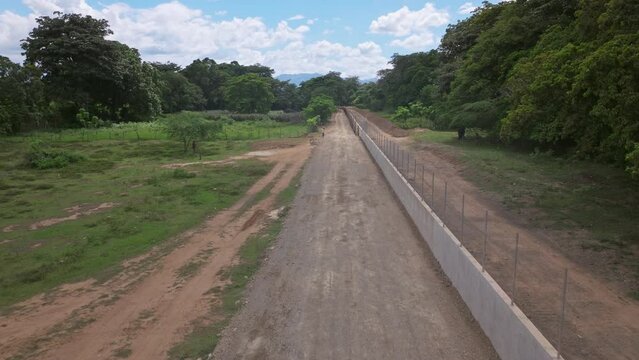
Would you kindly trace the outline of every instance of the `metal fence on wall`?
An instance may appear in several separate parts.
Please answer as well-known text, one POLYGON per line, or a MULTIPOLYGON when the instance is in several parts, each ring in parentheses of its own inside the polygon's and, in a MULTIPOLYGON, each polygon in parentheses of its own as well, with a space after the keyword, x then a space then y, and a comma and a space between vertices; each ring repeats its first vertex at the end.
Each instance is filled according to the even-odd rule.
POLYGON ((410 186, 416 197, 434 211, 447 229, 454 233, 459 241, 459 246, 468 251, 481 266, 481 271, 488 273, 508 295, 511 306, 532 311, 535 319, 542 319, 541 324, 536 324, 548 338, 553 339, 557 358, 561 358, 564 335, 564 323, 568 269, 559 269, 556 277, 547 280, 547 287, 552 294, 552 299, 545 299, 544 308, 539 311, 535 308, 534 296, 530 296, 528 289, 520 289, 520 282, 535 263, 522 260, 520 254, 519 234, 515 232, 511 233, 491 229, 492 214, 481 205, 465 195, 461 189, 449 183, 447 178, 438 175, 436 168, 419 160, 415 155, 405 149, 399 144, 370 124, 363 115, 347 109, 343 109, 354 132, 364 140, 364 136, 371 141, 410 186), (548 309, 549 300, 553 309, 548 309))

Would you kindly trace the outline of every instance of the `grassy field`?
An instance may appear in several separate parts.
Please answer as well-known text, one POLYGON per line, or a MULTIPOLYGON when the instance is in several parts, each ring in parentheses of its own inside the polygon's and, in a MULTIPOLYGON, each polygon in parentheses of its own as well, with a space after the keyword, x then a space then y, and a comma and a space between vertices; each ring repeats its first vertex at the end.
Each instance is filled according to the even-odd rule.
MULTIPOLYGON (((40 139, 50 142, 75 142, 101 140, 167 140, 167 135, 163 130, 160 122, 144 122, 140 123, 129 123, 115 124, 110 127, 91 129, 67 129, 54 132, 32 132, 22 136, 25 140, 40 139)), ((216 134, 213 140, 253 140, 275 138, 285 138, 305 136, 308 130, 304 123, 295 124, 270 120, 248 120, 246 121, 236 121, 224 124, 222 132, 216 134)))
MULTIPOLYGON (((92 277, 103 277, 116 273, 121 260, 143 253, 155 245, 199 223, 207 216, 234 203, 255 181, 269 171, 271 165, 257 161, 247 160, 224 166, 189 166, 188 171, 163 168, 162 164, 196 161, 195 155, 183 152, 181 143, 168 140, 154 140, 138 141, 137 136, 121 139, 82 141, 65 136, 49 144, 53 150, 82 155, 80 160, 63 168, 42 170, 29 167, 24 162, 31 145, 22 137, 0 138, 0 264, 0 310, 7 310, 11 304, 64 283, 92 277), (45 221, 59 221, 74 214, 95 211, 70 221, 64 221, 51 225, 45 221), (95 210, 101 203, 105 208, 95 210)), ((203 160, 214 160, 249 151, 251 141, 209 141, 200 143, 203 160)), ((279 137, 278 133, 272 133, 270 137, 279 137)), ((46 139, 47 133, 40 137, 46 139)))
POLYGON ((513 209, 532 208, 541 210, 535 225, 544 226, 559 230, 587 229, 592 235, 592 239, 580 246, 597 251, 608 249, 618 251, 627 264, 634 267, 639 275, 639 264, 634 253, 639 245, 639 226, 636 221, 639 217, 639 182, 632 180, 622 169, 603 164, 522 152, 472 139, 462 142, 457 141, 455 132, 426 131, 413 133, 414 138, 419 141, 443 144, 458 152, 469 171, 466 178, 482 189, 498 194, 507 208, 513 209))
MULTIPOLYGON (((241 248, 239 254, 239 263, 225 271, 225 275, 230 282, 224 288, 215 288, 211 290, 216 292, 221 300, 221 304, 212 306, 209 317, 216 320, 196 324, 194 329, 183 342, 173 347, 169 353, 169 358, 174 360, 205 358, 215 349, 220 338, 221 333, 228 324, 232 317, 241 307, 245 288, 261 264, 266 250, 278 236, 282 228, 286 214, 286 207, 279 219, 271 221, 261 232, 250 237, 241 248)), ((278 195, 276 207, 288 206, 293 200, 298 188, 301 172, 291 183, 291 184, 278 195)))

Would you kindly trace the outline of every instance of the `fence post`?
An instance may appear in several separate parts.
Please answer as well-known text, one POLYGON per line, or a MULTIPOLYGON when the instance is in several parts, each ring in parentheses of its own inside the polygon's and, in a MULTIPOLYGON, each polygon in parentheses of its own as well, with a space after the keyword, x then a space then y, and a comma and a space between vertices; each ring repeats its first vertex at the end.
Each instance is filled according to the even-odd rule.
POLYGON ((434 199, 435 185, 434 180, 435 182, 435 175, 434 170, 433 170, 431 182, 431 204, 434 204, 434 199))
MULTIPOLYGON (((410 168, 409 164, 410 158, 410 153, 407 152, 409 151, 405 151, 406 156, 405 159, 405 170, 406 174, 405 175, 407 179, 408 180, 409 180, 410 170, 409 172, 410 168)), ((404 167, 404 164, 403 165, 404 167)))
POLYGON ((562 295, 562 303, 561 316, 559 334, 558 344, 557 351, 557 359, 561 359, 561 352, 563 333, 564 324, 565 316, 565 308, 566 300, 567 286, 568 274, 568 270, 569 269, 565 268, 564 275, 564 281, 562 295))
POLYGON ((511 307, 512 305, 513 307, 516 294, 516 278, 517 274, 518 254, 519 234, 520 233, 516 233, 515 255, 514 262, 514 268, 513 279, 512 290, 511 303, 511 307))
POLYGON ((485 211, 484 236, 483 252, 482 265, 482 272, 486 271, 485 270, 485 266, 487 255, 487 249, 488 229, 488 210, 485 211))
POLYGON ((464 240, 464 225, 465 205, 465 194, 462 194, 462 200, 461 219, 461 235, 460 248, 463 244, 464 240))
POLYGON ((442 220, 445 220, 445 218, 447 211, 447 181, 445 181, 445 185, 444 202, 444 212, 443 210, 444 219, 442 220))
POLYGON ((421 188, 421 195, 423 201, 424 199, 424 180, 425 170, 423 164, 422 167, 422 171, 421 188))

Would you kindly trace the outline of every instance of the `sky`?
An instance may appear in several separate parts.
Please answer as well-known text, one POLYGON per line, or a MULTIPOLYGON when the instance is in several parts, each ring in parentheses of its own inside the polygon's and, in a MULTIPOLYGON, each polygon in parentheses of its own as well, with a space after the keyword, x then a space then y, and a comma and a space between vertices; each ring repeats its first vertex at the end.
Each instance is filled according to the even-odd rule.
POLYGON ((236 61, 245 65, 260 63, 274 69, 276 74, 340 72, 345 75, 369 79, 375 77, 378 70, 388 67, 387 63, 394 53, 405 54, 436 48, 448 24, 467 17, 482 0, 433 0, 429 1, 357 0, 331 0, 313 1, 291 0, 40 0, 0 0, 0 54, 18 62, 24 61, 19 45, 33 27, 38 16, 51 15, 53 11, 81 13, 108 20, 114 34, 108 37, 138 49, 144 61, 174 62, 185 67, 195 59, 209 57, 218 62, 236 61))

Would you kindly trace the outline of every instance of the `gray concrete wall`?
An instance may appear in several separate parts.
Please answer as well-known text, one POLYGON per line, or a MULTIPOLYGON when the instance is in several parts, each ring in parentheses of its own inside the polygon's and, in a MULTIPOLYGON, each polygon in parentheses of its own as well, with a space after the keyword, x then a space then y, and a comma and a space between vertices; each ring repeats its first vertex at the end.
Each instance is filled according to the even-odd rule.
MULTIPOLYGON (((445 273, 457 290, 501 358, 505 360, 543 360, 557 359, 557 351, 515 304, 510 306, 510 298, 489 274, 483 271, 477 260, 464 248, 456 237, 443 223, 431 208, 422 200, 418 194, 368 135, 363 131, 359 131, 359 136, 378 165, 408 213, 445 273)), ((367 128, 367 123, 356 124, 360 130, 367 128)))

